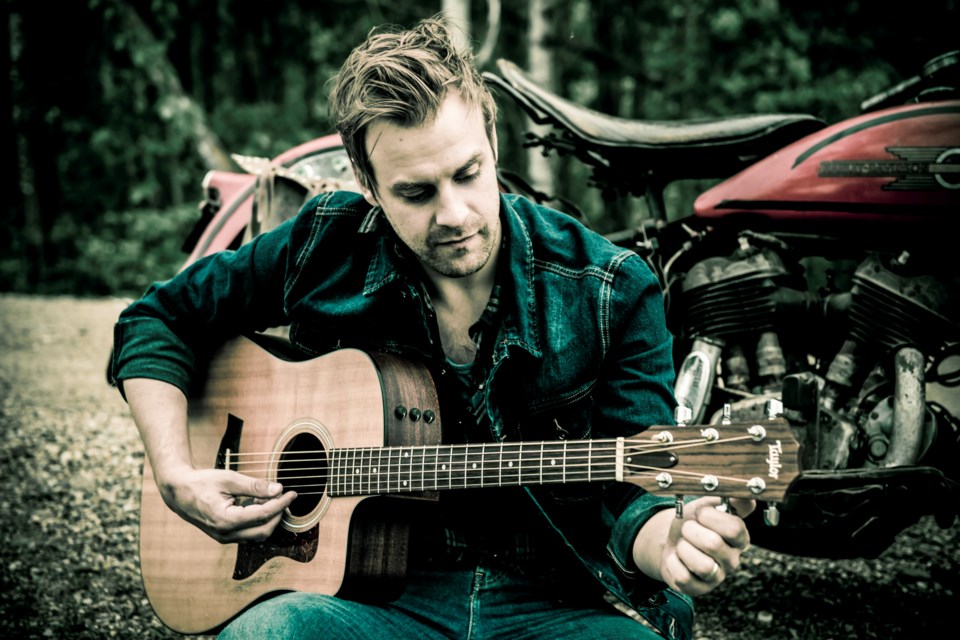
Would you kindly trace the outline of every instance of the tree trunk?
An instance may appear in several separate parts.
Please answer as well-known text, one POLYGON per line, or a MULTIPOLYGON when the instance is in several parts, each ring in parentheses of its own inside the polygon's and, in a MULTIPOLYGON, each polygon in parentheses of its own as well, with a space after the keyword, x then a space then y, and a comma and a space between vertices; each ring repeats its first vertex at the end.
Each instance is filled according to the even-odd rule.
MULTIPOLYGON (((546 41, 552 30, 552 0, 530 0, 528 26, 528 71, 532 79, 547 90, 555 90, 555 75, 553 53, 548 47, 546 41)), ((531 148, 527 153, 527 174, 532 185, 541 192, 552 195, 556 192, 553 168, 549 159, 538 148, 531 148)), ((528 119, 529 130, 539 135, 544 135, 549 128, 535 124, 528 119)))
POLYGON ((188 128, 194 140, 195 149, 208 169, 229 170, 238 170, 236 166, 214 132, 208 126, 204 112, 198 105, 183 89, 176 71, 166 58, 163 45, 155 37, 133 8, 124 2, 117 2, 115 6, 122 16, 127 32, 131 37, 131 48, 142 51, 152 51, 151 64, 142 65, 161 97, 159 102, 172 111, 168 118, 185 120, 189 124, 188 128))
POLYGON ((457 26, 459 30, 454 32, 455 43, 462 49, 472 48, 471 41, 470 0, 442 0, 442 12, 450 22, 457 26))

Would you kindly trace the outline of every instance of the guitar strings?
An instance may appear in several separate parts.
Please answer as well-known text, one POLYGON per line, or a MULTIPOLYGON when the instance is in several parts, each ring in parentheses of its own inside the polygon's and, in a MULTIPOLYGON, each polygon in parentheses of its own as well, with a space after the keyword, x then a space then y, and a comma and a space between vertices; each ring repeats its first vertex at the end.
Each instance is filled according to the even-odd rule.
MULTIPOLYGON (((359 485, 361 495, 365 484, 368 490, 386 482, 388 489, 382 493, 424 490, 432 488, 475 488, 490 485, 511 485, 510 476, 516 473, 516 484, 575 482, 592 479, 593 474, 600 479, 614 479, 618 447, 615 438, 563 444, 559 442, 490 444, 497 447, 497 451, 485 452, 485 444, 333 449, 330 456, 306 459, 300 456, 326 454, 325 450, 310 451, 231 453, 230 458, 249 458, 236 461, 237 471, 250 475, 268 473, 273 467, 254 466, 269 462, 279 462, 284 452, 298 464, 314 462, 326 463, 327 473, 289 476, 290 472, 317 471, 317 467, 283 467, 285 488, 304 496, 323 494, 327 491, 301 491, 313 488, 326 489, 331 479, 337 479, 334 493, 349 494, 359 485), (536 464, 525 466, 521 460, 503 459, 505 446, 510 448, 509 455, 529 456, 525 459, 536 464), (437 467, 428 470, 424 465, 439 464, 440 447, 445 449, 444 457, 449 469, 437 467), (383 465, 383 453, 407 453, 413 456, 390 459, 383 465), (508 482, 503 482, 504 462, 518 464, 506 471, 508 482), (389 485, 407 477, 403 487, 389 485), (334 467, 341 467, 341 472, 329 471, 332 459, 334 467), (415 480, 411 476, 414 464, 418 475, 415 480), (378 452, 375 466, 372 452, 378 452), (544 466, 544 460, 552 461, 549 466, 544 466), (583 473, 594 468, 596 473, 583 473), (350 458, 339 454, 355 454, 350 458), (554 464, 561 457, 565 462, 554 464)), ((746 435, 714 440, 700 439, 679 441, 668 445, 647 440, 627 439, 623 441, 623 471, 634 475, 664 471, 664 467, 632 463, 631 456, 643 456, 683 449, 754 439, 746 435)), ((670 468, 672 476, 693 478, 702 477, 701 473, 670 468)), ((742 478, 715 476, 719 481, 746 482, 742 478)))
MULTIPOLYGON (((331 452, 365 452, 426 451, 442 448, 450 450, 453 455, 460 455, 459 450, 463 450, 463 455, 474 454, 480 457, 502 455, 502 449, 521 455, 534 454, 539 445, 541 454, 545 452, 553 453, 607 451, 616 452, 617 439, 597 439, 565 443, 561 441, 546 441, 534 443, 509 443, 433 445, 367 447, 354 447, 310 450, 245 452, 230 452, 230 458, 260 458, 256 460, 238 460, 237 465, 249 465, 272 461, 285 454, 303 455, 310 454, 322 455, 331 452), (497 451, 489 452, 483 451, 485 446, 497 447, 497 451), (596 444, 613 445, 607 448, 597 448, 596 444), (529 448, 530 452, 525 452, 522 448, 529 448)), ((652 454, 693 447, 707 446, 755 439, 748 435, 711 440, 703 439, 677 441, 669 445, 645 440, 623 439, 624 449, 628 448, 640 455, 652 454)), ((329 459, 329 455, 322 458, 297 459, 306 462, 321 462, 329 459)))

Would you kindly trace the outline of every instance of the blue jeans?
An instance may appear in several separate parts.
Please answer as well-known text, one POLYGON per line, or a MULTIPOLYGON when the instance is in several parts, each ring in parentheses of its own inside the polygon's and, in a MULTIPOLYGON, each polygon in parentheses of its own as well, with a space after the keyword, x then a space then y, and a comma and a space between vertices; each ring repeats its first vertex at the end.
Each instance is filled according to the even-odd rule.
POLYGON ((296 592, 279 595, 255 606, 231 622, 221 633, 218 640, 286 638, 292 640, 449 640, 493 640, 546 638, 662 640, 662 636, 603 602, 598 596, 566 599, 533 580, 482 565, 470 570, 413 572, 402 596, 393 602, 381 604, 364 604, 316 594, 296 592))

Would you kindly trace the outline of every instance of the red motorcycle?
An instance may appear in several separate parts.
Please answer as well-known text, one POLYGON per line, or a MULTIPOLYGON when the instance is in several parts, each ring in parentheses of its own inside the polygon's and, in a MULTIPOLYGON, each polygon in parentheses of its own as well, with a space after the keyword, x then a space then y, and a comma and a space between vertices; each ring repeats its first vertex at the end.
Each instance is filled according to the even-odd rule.
MULTIPOLYGON (((779 400, 803 447, 803 474, 777 511, 759 509, 747 519, 755 543, 785 553, 835 558, 876 557, 907 527, 932 514, 943 528, 953 525, 960 507, 960 274, 951 222, 960 215, 960 53, 954 50, 929 62, 920 74, 863 103, 859 115, 831 125, 806 114, 759 114, 709 120, 660 122, 622 119, 584 108, 539 87, 515 64, 502 60, 485 78, 498 94, 514 100, 536 123, 550 126, 550 134, 530 135, 527 145, 574 157, 591 170, 592 186, 606 193, 644 196, 652 215, 638 226, 608 234, 610 240, 643 256, 662 280, 669 326, 675 337, 676 398, 692 423, 759 419, 769 399, 779 400), (696 199, 691 213, 667 216, 663 191, 671 182, 693 178, 723 179, 696 199)), ((236 246, 294 214, 308 197, 329 188, 357 189, 339 138, 327 135, 271 159, 236 158, 248 174, 212 172, 205 177, 201 219, 187 245, 189 263, 211 252, 236 246)), ((518 175, 501 171, 501 186, 583 217, 574 205, 535 191, 518 175)))

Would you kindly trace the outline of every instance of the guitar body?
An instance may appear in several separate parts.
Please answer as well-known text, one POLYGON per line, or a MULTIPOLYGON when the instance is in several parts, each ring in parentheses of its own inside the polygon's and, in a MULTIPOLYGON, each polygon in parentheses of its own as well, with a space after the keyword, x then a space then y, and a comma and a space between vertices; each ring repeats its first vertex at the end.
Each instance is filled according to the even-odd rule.
MULTIPOLYGON (((227 342, 212 360, 200 393, 191 398, 188 428, 194 464, 199 468, 231 468, 250 476, 285 482, 284 468, 298 468, 288 462, 334 449, 439 443, 440 426, 435 389, 427 370, 392 357, 345 349, 311 360, 292 362, 275 357, 246 337, 227 342), (432 410, 437 418, 430 422, 411 419, 411 409, 432 410)), ((220 544, 175 514, 161 499, 148 459, 144 464, 140 532, 140 560, 145 590, 158 617, 168 626, 182 633, 201 633, 218 627, 258 600, 276 591, 299 590, 334 595, 351 586, 355 592, 364 591, 351 584, 352 573, 382 587, 401 581, 406 561, 406 526, 400 521, 354 516, 362 511, 374 515, 375 509, 356 509, 361 502, 403 499, 357 496, 332 497, 321 487, 316 496, 300 496, 270 539, 262 543, 220 544), (361 542, 351 551, 351 540, 361 542)))

